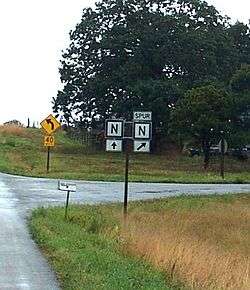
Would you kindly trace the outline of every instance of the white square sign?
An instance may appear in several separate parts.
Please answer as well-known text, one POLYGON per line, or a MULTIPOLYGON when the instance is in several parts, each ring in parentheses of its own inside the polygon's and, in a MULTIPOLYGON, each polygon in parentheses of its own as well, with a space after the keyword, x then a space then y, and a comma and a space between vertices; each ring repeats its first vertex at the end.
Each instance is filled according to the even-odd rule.
POLYGON ((136 122, 134 124, 134 139, 151 139, 151 122, 146 123, 142 123, 136 122))
POLYGON ((65 191, 69 191, 76 192, 76 185, 77 184, 66 181, 58 181, 58 190, 65 191))
POLYGON ((150 151, 150 141, 146 140, 135 140, 134 143, 134 152, 138 153, 142 152, 140 153, 149 153, 150 151))
POLYGON ((124 121, 122 120, 107 120, 106 123, 106 137, 116 137, 120 138, 124 136, 123 135, 124 121))
POLYGON ((121 152, 122 150, 122 140, 117 140, 107 139, 106 142, 106 151, 111 152, 121 152))

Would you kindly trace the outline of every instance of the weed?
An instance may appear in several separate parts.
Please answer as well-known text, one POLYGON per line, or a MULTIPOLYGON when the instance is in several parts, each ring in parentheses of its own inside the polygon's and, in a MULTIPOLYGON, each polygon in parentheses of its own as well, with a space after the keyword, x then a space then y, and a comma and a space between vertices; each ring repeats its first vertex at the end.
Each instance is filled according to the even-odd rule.
POLYGON ((171 290, 167 287, 163 273, 155 269, 147 263, 131 256, 126 257, 119 249, 119 244, 116 239, 105 234, 100 234, 101 230, 100 226, 105 227, 101 222, 103 213, 97 207, 93 207, 91 212, 91 207, 86 206, 82 208, 76 207, 71 208, 70 222, 66 222, 63 217, 63 209, 58 208, 50 209, 45 209, 46 215, 43 210, 38 210, 34 211, 30 223, 30 228, 34 238, 42 248, 54 267, 60 281, 62 289, 126 289, 130 290, 138 289, 171 290))
POLYGON ((129 208, 129 214, 126 226, 122 223, 122 204, 112 204, 89 206, 72 206, 70 223, 65 223, 63 217, 63 208, 37 210, 33 213, 31 227, 36 239, 52 262, 62 281, 63 289, 168 289, 166 283, 172 289, 229 289, 246 290, 250 288, 250 196, 247 194, 235 195, 192 197, 185 196, 148 201, 131 202, 129 208), (161 284, 164 272, 166 284, 161 284), (155 268, 149 267, 149 261, 155 268))
POLYGON ((25 128, 19 126, 11 125, 1 125, 0 128, 0 134, 2 134, 4 136, 11 136, 26 137, 24 138, 30 137, 29 130, 28 130, 25 128))

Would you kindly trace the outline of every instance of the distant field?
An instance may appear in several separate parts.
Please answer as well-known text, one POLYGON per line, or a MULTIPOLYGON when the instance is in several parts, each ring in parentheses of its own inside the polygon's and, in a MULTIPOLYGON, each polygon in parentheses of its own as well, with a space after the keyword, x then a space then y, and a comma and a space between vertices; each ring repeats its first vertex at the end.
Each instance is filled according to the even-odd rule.
MULTIPOLYGON (((72 179, 98 180, 113 181, 122 181, 124 178, 124 155, 120 153, 93 152, 81 144, 68 138, 65 133, 61 131, 56 134, 56 144, 55 148, 51 150, 51 170, 49 174, 46 173, 46 149, 42 146, 43 137, 41 130, 11 127, 2 127, 0 129, 0 171, 10 173, 31 176, 72 179)), ((210 169, 205 172, 202 167, 202 157, 197 157, 192 158, 171 152, 163 155, 144 154, 131 154, 129 181, 162 182, 201 183, 217 183, 222 182, 219 172, 219 164, 218 159, 212 159, 210 169)), ((231 182, 238 183, 249 182, 250 178, 250 160, 243 162, 228 158, 226 158, 226 170, 224 182, 231 182)))
POLYGON ((114 204, 90 206, 70 206, 68 222, 64 220, 64 208, 39 209, 34 211, 30 223, 31 232, 54 268, 62 285, 62 289, 188 289, 220 289, 245 290, 250 289, 250 195, 246 194, 237 195, 165 198, 158 200, 135 202, 129 203, 129 214, 126 226, 123 222, 121 204, 114 204))

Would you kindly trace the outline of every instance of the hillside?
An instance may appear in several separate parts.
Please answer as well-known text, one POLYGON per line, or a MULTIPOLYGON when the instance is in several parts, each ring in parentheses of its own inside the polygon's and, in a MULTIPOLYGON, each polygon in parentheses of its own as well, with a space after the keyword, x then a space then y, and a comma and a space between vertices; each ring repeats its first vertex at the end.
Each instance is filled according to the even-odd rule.
MULTIPOLYGON (((124 155, 120 153, 95 152, 82 144, 69 138, 64 131, 60 130, 55 135, 56 145, 51 151, 51 165, 50 172, 46 174, 46 162, 47 152, 43 145, 43 136, 42 131, 38 129, 2 126, 0 129, 0 171, 8 173, 32 176, 72 179, 94 180, 117 181, 122 181, 124 178, 124 155)), ((202 157, 196 157, 192 158, 181 155, 175 152, 170 152, 164 155, 142 154, 132 154, 131 156, 129 177, 130 181, 161 182, 187 182, 196 183, 203 182, 212 183, 222 182, 219 172, 219 160, 215 158, 211 160, 211 165, 209 170, 205 172, 202 168, 202 157)), ((226 170, 224 182, 237 182, 235 183, 249 182, 250 178, 250 161, 243 162, 226 157, 226 170)))

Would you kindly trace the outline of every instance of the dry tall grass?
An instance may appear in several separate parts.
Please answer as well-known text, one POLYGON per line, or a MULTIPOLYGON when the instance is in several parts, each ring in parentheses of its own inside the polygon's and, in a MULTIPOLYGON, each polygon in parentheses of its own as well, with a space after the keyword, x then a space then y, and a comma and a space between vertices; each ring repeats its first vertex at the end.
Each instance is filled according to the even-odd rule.
POLYGON ((18 126, 12 125, 1 125, 0 128, 0 134, 4 136, 15 136, 27 138, 31 137, 30 131, 26 129, 26 128, 18 126))
POLYGON ((133 254, 148 260, 165 271, 168 277, 170 276, 173 280, 180 280, 193 289, 227 289, 242 290, 250 289, 250 208, 241 201, 232 205, 223 204, 215 205, 206 209, 180 210, 168 210, 152 213, 142 212, 135 212, 130 215, 127 228, 123 230, 123 236, 127 242, 126 245, 126 251, 133 254))

